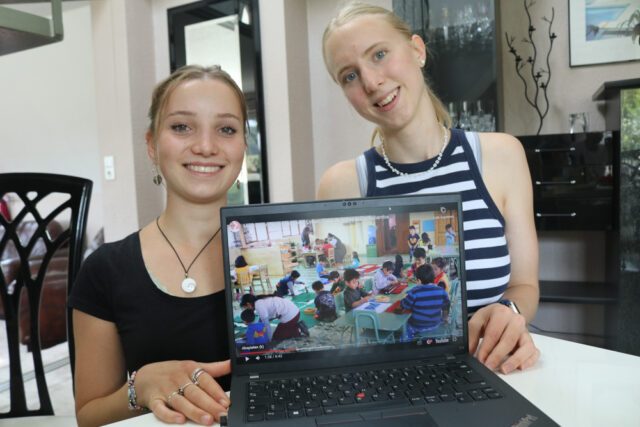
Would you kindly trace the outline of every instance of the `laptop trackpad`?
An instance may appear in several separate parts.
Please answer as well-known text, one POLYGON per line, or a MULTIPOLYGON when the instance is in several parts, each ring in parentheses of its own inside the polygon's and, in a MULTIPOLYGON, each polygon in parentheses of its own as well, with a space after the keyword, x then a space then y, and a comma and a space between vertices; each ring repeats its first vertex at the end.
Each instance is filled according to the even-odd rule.
POLYGON ((356 414, 329 416, 317 418, 315 423, 320 427, 344 427, 348 426, 387 427, 391 425, 395 427, 437 427, 438 425, 424 409, 420 408, 406 408, 379 412, 356 414))

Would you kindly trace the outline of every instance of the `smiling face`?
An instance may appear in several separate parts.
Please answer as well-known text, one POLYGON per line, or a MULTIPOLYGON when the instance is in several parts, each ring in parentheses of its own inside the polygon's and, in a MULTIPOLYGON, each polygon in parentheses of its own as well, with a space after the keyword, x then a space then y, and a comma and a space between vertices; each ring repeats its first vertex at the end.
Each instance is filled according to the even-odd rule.
POLYGON ((245 147, 243 113, 237 94, 223 81, 216 79, 197 79, 186 81, 178 85, 170 95, 160 115, 156 135, 147 134, 147 147, 150 158, 157 163, 166 181, 168 199, 176 197, 191 202, 202 203, 225 200, 227 191, 236 180, 241 168, 244 157, 245 147))
POLYGON ((355 18, 333 29, 326 39, 324 49, 327 67, 332 77, 341 87, 348 100, 361 116, 385 129, 398 130, 409 124, 426 105, 429 99, 420 67, 426 56, 426 50, 423 42, 417 35, 410 38, 394 27, 379 15, 364 15, 355 18))

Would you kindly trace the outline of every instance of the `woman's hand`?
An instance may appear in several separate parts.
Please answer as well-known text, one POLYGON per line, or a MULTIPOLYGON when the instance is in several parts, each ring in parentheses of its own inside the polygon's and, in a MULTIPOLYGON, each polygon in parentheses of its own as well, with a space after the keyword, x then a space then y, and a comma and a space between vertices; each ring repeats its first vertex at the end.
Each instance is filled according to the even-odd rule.
POLYGON ((226 415, 230 402, 226 394, 214 378, 229 374, 231 369, 229 360, 223 362, 203 363, 192 361, 171 361, 148 364, 139 369, 135 380, 135 384, 139 405, 145 406, 155 414, 157 418, 165 422, 182 424, 188 419, 198 424, 209 425, 220 421, 220 415, 226 415))
POLYGON ((476 312, 469 321, 469 347, 470 353, 475 355, 480 362, 486 365, 489 369, 498 370, 505 374, 517 369, 526 369, 534 365, 539 358, 540 352, 535 346, 532 338, 528 331, 525 318, 504 305, 495 303, 484 307, 476 312), (484 339, 479 345, 480 338, 484 339))

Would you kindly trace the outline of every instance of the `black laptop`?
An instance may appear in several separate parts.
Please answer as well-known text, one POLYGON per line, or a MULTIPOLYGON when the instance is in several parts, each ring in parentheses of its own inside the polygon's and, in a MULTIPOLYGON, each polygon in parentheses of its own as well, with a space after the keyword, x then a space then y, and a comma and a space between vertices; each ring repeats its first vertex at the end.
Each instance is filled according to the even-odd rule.
MULTIPOLYGON (((443 194, 227 207, 221 210, 223 235, 228 324, 232 366, 231 405, 228 420, 229 426, 453 426, 472 425, 495 426, 545 426, 557 424, 468 353, 468 340, 461 199, 459 195, 443 194), (410 225, 432 237, 433 248, 427 251, 429 258, 442 257, 450 268, 448 296, 448 303, 425 312, 402 311, 402 301, 418 285, 410 277, 401 292, 373 297, 366 303, 352 309, 345 308, 343 291, 333 296, 337 315, 324 322, 317 318, 313 282, 319 280, 313 260, 319 259, 328 246, 314 245, 314 238, 335 244, 325 270, 343 272, 352 266, 361 273, 360 284, 368 293, 378 266, 400 253, 407 267, 409 263, 407 239, 410 225), (282 297, 272 296, 278 281, 294 270, 302 274, 294 292, 282 297), (237 282, 234 261, 243 255, 251 274, 251 281, 237 282), (256 296, 254 309, 245 314, 240 302, 246 293, 256 296), (458 235, 455 242, 445 239, 445 227, 451 223, 458 235), (313 237, 310 246, 302 246, 301 236, 306 227, 313 237), (430 317, 428 328, 415 327, 421 315, 430 317), (353 264, 352 252, 359 254, 360 265, 353 264)), ((324 280, 324 290, 332 286, 324 280)))

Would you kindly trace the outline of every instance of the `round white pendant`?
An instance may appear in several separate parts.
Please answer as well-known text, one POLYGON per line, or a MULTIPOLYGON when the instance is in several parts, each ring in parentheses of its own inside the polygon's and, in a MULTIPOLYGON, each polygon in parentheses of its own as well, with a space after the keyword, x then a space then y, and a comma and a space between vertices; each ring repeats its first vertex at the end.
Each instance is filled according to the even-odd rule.
POLYGON ((182 290, 187 293, 191 293, 195 291, 197 285, 195 280, 189 277, 187 277, 182 281, 181 286, 182 290))

